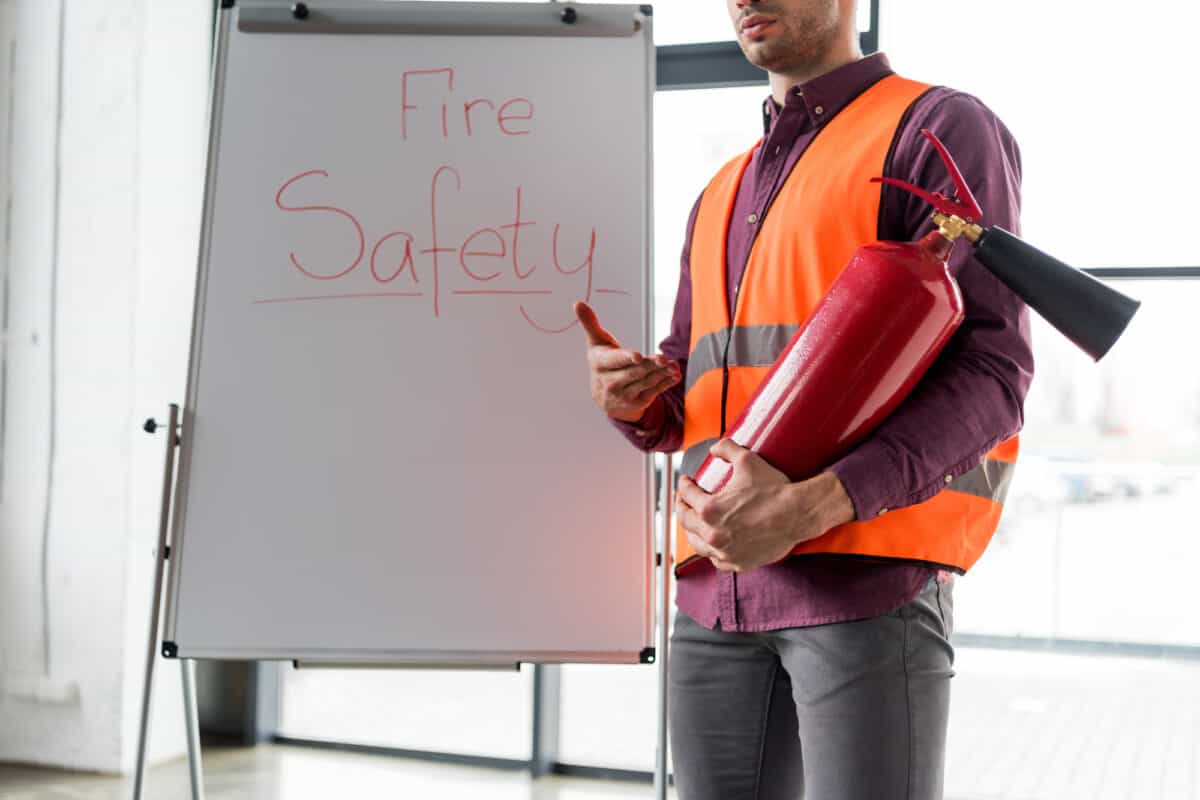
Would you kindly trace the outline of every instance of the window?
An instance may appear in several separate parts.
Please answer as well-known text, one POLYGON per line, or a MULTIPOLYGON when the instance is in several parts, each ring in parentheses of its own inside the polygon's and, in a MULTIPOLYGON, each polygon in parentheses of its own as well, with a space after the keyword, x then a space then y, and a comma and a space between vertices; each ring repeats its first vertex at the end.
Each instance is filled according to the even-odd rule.
POLYGON ((678 284, 680 260, 689 213, 707 182, 721 165, 754 144, 762 135, 761 104, 770 92, 765 84, 761 86, 657 93, 655 100, 655 231, 655 316, 658 342, 668 333, 678 284))
MULTIPOLYGON (((960 586, 959 630, 979 633, 1179 644, 1198 643, 1183 621, 1169 619, 1173 597, 1195 604, 1186 576, 1172 573, 1189 542, 1187 493, 1200 469, 1200 367, 1172 357, 1200 289, 1198 283, 1139 281, 1118 283, 1118 288, 1145 301, 1126 336, 1102 364, 1094 365, 1040 320, 1035 320, 1036 377, 1027 402, 1022 455, 998 537, 978 568, 960 586), (1131 562, 1136 552, 1117 543, 1137 529, 1141 567, 1131 562), (1165 602, 1134 602, 1140 586, 1165 602), (1022 592, 1010 590, 1015 576, 1021 575, 1022 592)), ((898 71, 921 79, 942 80, 979 96, 1005 120, 1022 148, 1024 167, 1023 238, 1078 267, 1150 268, 1200 265, 1200 242, 1156 228, 1145 218, 1161 207, 1166 215, 1195 205, 1192 188, 1200 179, 1200 160, 1183 158, 1200 135, 1200 116, 1192 104, 1179 102, 1182 77, 1192 71, 1187 53, 1190 33, 1200 22, 1200 9, 1193 3, 1175 0, 1152 14, 1115 14, 1079 0, 1047 5, 1018 0, 990 17, 984 33, 966 12, 930 25, 939 7, 926 0, 884 5, 883 42, 898 71), (1152 114, 1152 126, 1137 120, 1152 114)))
POLYGON ((1180 332, 1187 330, 1200 297, 1200 281, 1119 281, 1116 287, 1144 302, 1124 337, 1098 366, 1038 318, 1035 322, 1035 379, 1027 399, 1021 455, 998 533, 980 565, 958 584, 958 630, 971 633, 1164 645, 1200 646, 1192 610, 1200 606, 1200 587, 1192 577, 1192 567, 1200 558, 1200 525, 1192 512, 1200 486, 1200 363, 1174 355, 1180 332))
POLYGON ((520 672, 490 672, 399 670, 283 670, 280 735, 288 738, 344 742, 401 749, 522 760, 530 759, 530 731, 532 727, 532 667, 524 666, 520 672))
POLYGON ((564 763, 618 769, 649 771, 654 769, 656 741, 658 693, 656 669, 638 665, 569 665, 562 668, 562 702, 560 728, 559 760, 564 763))
POLYGON ((1187 0, 1170 0, 1148 13, 1123 13, 1081 0, 1047 4, 1013 0, 999 14, 993 4, 967 0, 950 16, 929 0, 884 3, 881 30, 883 47, 900 73, 973 92, 997 112, 1021 145, 1024 170, 1023 238, 1070 263, 1161 278, 1116 282, 1115 287, 1144 301, 1127 334, 1099 366, 1037 318, 1034 322, 1036 377, 1026 402, 1022 452, 999 531, 983 560, 956 588, 957 664, 947 758, 946 796, 985 796, 1006 800, 1104 796, 1187 797, 1195 794, 1195 738, 1190 723, 1196 697, 1200 635, 1188 614, 1200 598, 1192 572, 1199 529, 1191 510, 1200 487, 1200 363, 1181 351, 1200 292, 1200 282, 1172 279, 1167 268, 1200 266, 1200 244, 1150 221, 1187 215, 1200 174, 1200 161, 1187 157, 1200 135, 1200 117, 1190 102, 1191 38, 1200 21, 1200 7, 1187 0))
POLYGON ((1200 28, 1200 6, 1191 0, 1169 0, 1141 13, 1114 10, 1087 0, 1040 3, 1033 0, 1011 0, 1000 13, 993 4, 972 0, 959 4, 952 15, 932 0, 907 0, 883 4, 882 44, 897 71, 912 78, 947 83, 982 98, 1012 130, 1022 150, 1024 170, 1023 237, 1058 257, 1079 267, 1152 267, 1200 265, 1200 240, 1155 223, 1195 209, 1195 188, 1200 181, 1200 159, 1190 157, 1200 136, 1200 109, 1185 99, 1194 95, 1194 32, 1200 28))
POLYGON ((663 45, 734 40, 734 31, 724 0, 658 0, 652 3, 654 10, 654 36, 656 44, 663 45))

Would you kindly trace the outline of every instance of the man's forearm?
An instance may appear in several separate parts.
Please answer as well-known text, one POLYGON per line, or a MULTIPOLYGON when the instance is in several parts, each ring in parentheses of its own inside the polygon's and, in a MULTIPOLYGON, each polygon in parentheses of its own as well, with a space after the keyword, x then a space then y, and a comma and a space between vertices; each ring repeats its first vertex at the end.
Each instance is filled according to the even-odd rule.
POLYGON ((971 365, 950 359, 925 378, 911 397, 869 439, 830 467, 829 471, 838 476, 853 504, 856 520, 865 521, 884 513, 929 499, 965 473, 977 467, 989 450, 1021 429, 1022 419, 1020 402, 1002 382, 971 365))

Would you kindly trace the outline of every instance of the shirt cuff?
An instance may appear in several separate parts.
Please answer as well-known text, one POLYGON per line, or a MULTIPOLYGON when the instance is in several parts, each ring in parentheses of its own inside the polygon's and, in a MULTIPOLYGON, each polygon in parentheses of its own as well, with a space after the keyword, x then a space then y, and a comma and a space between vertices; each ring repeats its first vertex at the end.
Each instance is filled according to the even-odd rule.
POLYGON ((665 420, 665 402, 661 395, 656 397, 637 422, 628 422, 609 418, 610 423, 635 445, 644 450, 649 450, 661 437, 665 420))
POLYGON ((888 447, 877 439, 869 439, 828 468, 841 482, 854 507, 857 521, 867 521, 886 514, 890 510, 907 505, 908 492, 903 483, 902 473, 888 447))

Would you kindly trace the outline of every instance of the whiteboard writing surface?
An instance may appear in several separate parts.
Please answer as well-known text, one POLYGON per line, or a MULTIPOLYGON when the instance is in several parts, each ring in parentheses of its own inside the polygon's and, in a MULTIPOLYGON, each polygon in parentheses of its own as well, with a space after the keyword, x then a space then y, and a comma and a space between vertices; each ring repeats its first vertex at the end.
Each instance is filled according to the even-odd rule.
POLYGON ((583 339, 571 311, 574 301, 588 300, 612 332, 631 347, 650 349, 650 105, 653 51, 647 21, 637 6, 580 6, 572 26, 553 5, 429 3, 311 4, 308 20, 292 20, 286 5, 236 5, 219 19, 205 220, 172 552, 166 648, 181 657, 280 658, 347 662, 630 661, 652 642, 652 507, 650 462, 614 432, 589 399, 583 339))

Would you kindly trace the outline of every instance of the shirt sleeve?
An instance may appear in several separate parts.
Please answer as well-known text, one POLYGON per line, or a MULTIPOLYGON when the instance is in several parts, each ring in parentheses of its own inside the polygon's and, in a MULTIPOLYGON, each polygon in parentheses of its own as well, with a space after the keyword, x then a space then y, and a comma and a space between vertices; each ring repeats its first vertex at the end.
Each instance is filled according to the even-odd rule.
MULTIPOLYGON (((674 452, 681 448, 683 438, 685 379, 658 396, 638 422, 630 423, 610 418, 610 422, 635 446, 645 451, 674 452)), ((662 354, 679 363, 681 374, 686 376, 691 334, 691 304, 690 253, 694 227, 700 203, 699 197, 690 212, 680 264, 680 274, 669 335, 659 344, 662 354)))
MULTIPOLYGON (((1023 402, 1034 372, 1028 311, 1024 303, 976 260, 966 240, 955 245, 949 268, 960 284, 966 319, 913 392, 873 434, 829 468, 844 484, 859 520, 930 499, 955 478, 979 465, 989 450, 1018 432, 1023 425, 1023 402)), ((997 116, 973 96, 937 88, 919 99, 898 139, 889 174, 926 189, 954 196, 954 185, 932 145, 920 135, 921 128, 931 129, 952 153, 984 213, 981 225, 998 225, 1019 234, 1021 164, 1016 142, 997 116)), ((901 189, 886 186, 882 199, 880 238, 904 241, 917 240, 933 229, 929 205, 901 189)))

